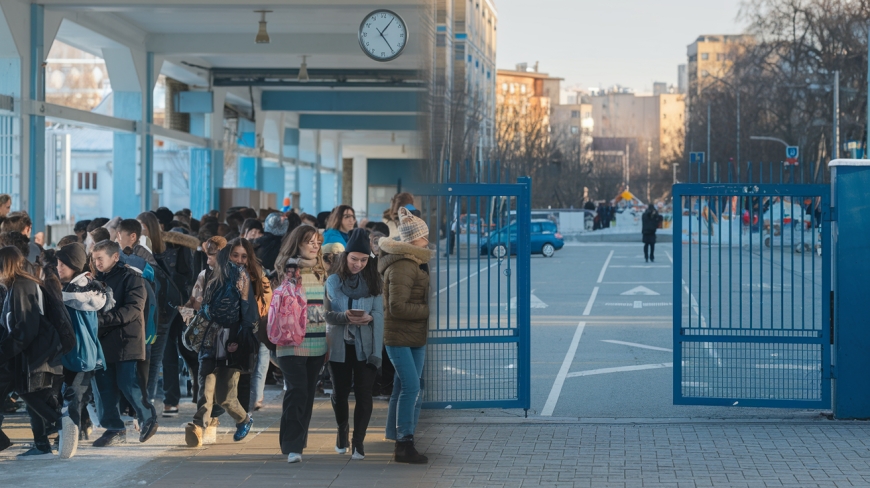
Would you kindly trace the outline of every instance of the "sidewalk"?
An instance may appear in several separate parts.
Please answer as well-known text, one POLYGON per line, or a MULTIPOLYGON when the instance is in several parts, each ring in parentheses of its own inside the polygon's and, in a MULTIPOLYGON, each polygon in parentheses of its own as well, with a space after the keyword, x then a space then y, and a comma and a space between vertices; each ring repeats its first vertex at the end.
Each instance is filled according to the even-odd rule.
MULTIPOLYGON (((98 450, 85 442, 74 459, 66 461, 14 461, 22 446, 16 445, 0 454, 0 478, 3 486, 206 486, 213 488, 236 486, 373 487, 509 487, 532 486, 563 487, 763 487, 772 486, 811 487, 870 486, 870 423, 802 420, 728 422, 712 420, 631 420, 523 419, 510 412, 492 411, 424 412, 418 431, 418 448, 430 457, 430 464, 421 466, 400 465, 391 461, 393 444, 382 440, 386 401, 377 401, 366 445, 367 458, 359 462, 334 452, 335 429, 329 400, 317 400, 308 447, 300 464, 288 465, 278 446, 278 420, 280 416, 280 390, 267 390, 267 407, 256 415, 253 433, 242 443, 233 443, 231 425, 221 425, 217 444, 197 449, 183 448, 183 424, 193 413, 193 404, 182 404, 182 415, 176 419, 161 419, 160 432, 147 444, 132 443, 121 447, 98 450)), ((16 444, 29 440, 26 416, 7 417, 6 425, 16 444)))

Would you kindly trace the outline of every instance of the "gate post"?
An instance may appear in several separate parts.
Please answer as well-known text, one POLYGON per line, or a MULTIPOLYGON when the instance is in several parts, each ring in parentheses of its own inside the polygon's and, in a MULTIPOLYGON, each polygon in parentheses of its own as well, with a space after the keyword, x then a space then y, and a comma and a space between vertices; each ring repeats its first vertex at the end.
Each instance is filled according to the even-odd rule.
POLYGON ((867 319, 867 294, 868 286, 865 281, 870 274, 870 206, 867 201, 867 190, 870 186, 870 160, 838 159, 830 162, 831 178, 831 210, 833 253, 831 257, 833 266, 831 311, 834 331, 833 361, 835 365, 833 384, 833 414, 836 419, 870 419, 870 336, 870 323, 867 319))

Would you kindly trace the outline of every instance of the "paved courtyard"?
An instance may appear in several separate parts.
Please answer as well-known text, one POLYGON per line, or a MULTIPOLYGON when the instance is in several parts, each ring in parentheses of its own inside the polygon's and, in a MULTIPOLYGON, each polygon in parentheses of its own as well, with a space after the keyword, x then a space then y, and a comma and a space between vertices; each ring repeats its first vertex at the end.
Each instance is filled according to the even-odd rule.
POLYGON ((301 464, 289 465, 277 446, 280 390, 270 387, 266 409, 257 414, 254 431, 243 443, 233 443, 229 426, 222 426, 217 444, 197 449, 184 448, 182 424, 193 413, 193 404, 182 404, 182 418, 161 420, 160 432, 150 442, 100 450, 84 444, 74 459, 26 462, 13 460, 29 437, 26 415, 7 417, 6 426, 17 445, 0 454, 0 485, 25 487, 58 486, 118 487, 127 486, 208 486, 212 488, 239 486, 363 487, 648 487, 763 487, 772 486, 815 487, 870 486, 870 422, 833 422, 822 416, 785 420, 725 420, 661 419, 586 420, 562 417, 525 417, 513 411, 425 411, 418 433, 420 449, 431 458, 426 466, 399 465, 391 461, 392 443, 382 441, 386 402, 378 401, 366 444, 367 458, 359 462, 333 452, 335 434, 331 406, 327 399, 317 401, 309 445, 301 464))

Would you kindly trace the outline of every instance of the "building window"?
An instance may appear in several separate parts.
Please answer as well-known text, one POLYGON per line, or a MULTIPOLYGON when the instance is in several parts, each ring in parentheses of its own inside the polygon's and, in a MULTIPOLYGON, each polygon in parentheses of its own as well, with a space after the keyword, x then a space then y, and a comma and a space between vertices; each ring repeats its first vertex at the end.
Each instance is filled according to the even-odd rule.
POLYGON ((579 134, 579 128, 576 126, 571 126, 570 129, 571 134, 575 135, 578 134, 579 134))
POLYGON ((77 192, 92 192, 97 191, 97 172, 77 172, 75 177, 76 187, 77 192))
POLYGON ((709 58, 709 53, 702 53, 701 56, 701 60, 708 60, 709 58))
POLYGON ((163 191, 164 185, 164 172, 154 172, 154 181, 153 190, 158 191, 163 191))
POLYGON ((526 88, 527 88, 525 84, 521 84, 523 85, 520 85, 520 92, 521 94, 525 94, 526 92, 526 88))
POLYGON ((572 110, 571 113, 571 118, 579 118, 580 116, 580 112, 576 110, 572 110))

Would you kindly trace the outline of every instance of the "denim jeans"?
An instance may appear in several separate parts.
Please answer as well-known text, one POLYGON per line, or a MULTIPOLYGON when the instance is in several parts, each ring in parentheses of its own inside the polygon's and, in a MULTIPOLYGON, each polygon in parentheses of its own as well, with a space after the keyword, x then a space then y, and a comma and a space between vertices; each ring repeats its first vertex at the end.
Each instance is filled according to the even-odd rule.
POLYGON ((401 440, 413 437, 422 406, 421 381, 426 350, 425 346, 421 347, 402 347, 386 346, 387 352, 396 371, 391 399, 389 403, 385 438, 393 440, 401 440))
POLYGON ((135 410, 141 426, 151 417, 151 410, 143 404, 143 394, 136 374, 137 361, 121 361, 107 364, 105 369, 97 371, 95 377, 102 412, 99 424, 105 429, 114 431, 125 430, 125 425, 120 415, 119 402, 122 394, 135 410))
POLYGON ((251 389, 248 412, 253 412, 257 402, 263 401, 266 377, 268 372, 270 361, 270 352, 267 346, 260 342, 257 362, 255 370, 251 373, 251 389))
POLYGON ((155 398, 159 377, 159 372, 163 362, 164 353, 167 347, 170 326, 162 327, 158 326, 155 343, 150 348, 147 382, 147 398, 153 402, 155 398))

